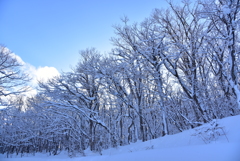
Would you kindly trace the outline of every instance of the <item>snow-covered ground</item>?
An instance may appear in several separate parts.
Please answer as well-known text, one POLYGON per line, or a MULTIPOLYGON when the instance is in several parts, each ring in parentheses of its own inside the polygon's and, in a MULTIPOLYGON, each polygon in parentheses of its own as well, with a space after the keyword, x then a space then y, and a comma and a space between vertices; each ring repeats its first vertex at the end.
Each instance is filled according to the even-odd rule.
MULTIPOLYGON (((139 142, 126 146, 104 150, 101 155, 91 152, 87 152, 85 157, 80 156, 72 158, 70 158, 63 152, 56 156, 49 156, 46 154, 36 154, 35 156, 31 156, 31 155, 20 158, 20 156, 12 156, 12 158, 6 158, 5 155, 0 155, 0 160, 3 161, 70 161, 161 161, 227 161, 240 161, 240 115, 236 116, 230 117, 216 121, 219 123, 219 127, 224 127, 226 135, 222 135, 217 138, 217 140, 213 139, 213 141, 209 143, 204 142, 201 138, 197 136, 192 135, 197 132, 194 129, 188 130, 178 134, 168 136, 145 142, 139 142)), ((222 134, 222 128, 217 130, 222 134)), ((203 126, 208 127, 208 124, 203 126)))

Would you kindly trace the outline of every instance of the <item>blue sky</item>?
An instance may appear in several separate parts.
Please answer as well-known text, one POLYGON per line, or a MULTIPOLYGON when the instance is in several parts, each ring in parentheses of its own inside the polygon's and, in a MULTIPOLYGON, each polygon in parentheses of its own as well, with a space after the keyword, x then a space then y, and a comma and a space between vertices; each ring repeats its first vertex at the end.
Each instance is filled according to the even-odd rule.
POLYGON ((0 44, 3 44, 23 59, 23 61, 28 63, 36 67, 42 67, 46 66, 50 67, 54 67, 59 71, 69 71, 71 66, 75 66, 79 58, 78 50, 83 50, 89 47, 95 47, 102 53, 109 51, 112 47, 109 39, 115 36, 114 33, 113 25, 121 23, 120 18, 125 15, 128 16, 131 22, 139 22, 150 15, 154 8, 165 8, 167 3, 163 0, 0 0, 0 44))

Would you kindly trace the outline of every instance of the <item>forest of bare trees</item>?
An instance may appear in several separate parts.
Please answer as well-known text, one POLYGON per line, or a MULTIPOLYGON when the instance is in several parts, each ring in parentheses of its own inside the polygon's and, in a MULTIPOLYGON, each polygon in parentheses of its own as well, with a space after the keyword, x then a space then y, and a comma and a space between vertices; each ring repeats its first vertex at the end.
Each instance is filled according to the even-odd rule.
POLYGON ((20 94, 28 90, 25 84, 29 79, 26 74, 19 70, 21 64, 1 47, 0 56, 0 104, 7 107, 0 110, 0 153, 17 154, 44 152, 56 155, 62 151, 68 151, 69 156, 73 156, 78 153, 84 154, 85 149, 100 153, 102 149, 126 145, 140 140, 145 141, 173 134, 199 126, 212 120, 240 114, 240 44, 239 31, 240 23, 239 18, 240 0, 210 0, 193 3, 185 1, 179 6, 169 3, 169 9, 155 9, 151 15, 140 23, 130 23, 127 17, 122 19, 122 24, 114 26, 115 35, 110 39, 114 47, 108 56, 100 54, 95 47, 80 51, 80 60, 71 72, 64 72, 59 76, 45 82, 39 82, 38 95, 23 100, 20 94), (10 94, 12 99, 5 104, 2 99, 10 94))

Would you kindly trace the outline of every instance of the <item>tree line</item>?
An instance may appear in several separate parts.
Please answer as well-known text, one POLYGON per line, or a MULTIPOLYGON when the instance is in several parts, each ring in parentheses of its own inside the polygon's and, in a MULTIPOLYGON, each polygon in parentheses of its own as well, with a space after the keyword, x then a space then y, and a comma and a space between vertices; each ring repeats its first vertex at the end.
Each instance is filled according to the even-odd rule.
MULTIPOLYGON (((15 154, 46 152, 55 155, 63 150, 67 151, 71 157, 80 152, 83 156, 86 149, 100 153, 104 149, 126 145, 140 140, 145 141, 173 134, 199 126, 212 120, 240 114, 240 66, 239 11, 240 7, 239 0, 215 0, 205 1, 192 2, 186 1, 177 6, 170 2, 168 9, 155 9, 151 15, 140 23, 130 23, 127 17, 122 19, 122 24, 114 26, 115 35, 111 40, 114 46, 108 56, 104 56, 93 47, 80 52, 80 60, 71 72, 64 72, 59 76, 45 82, 39 82, 38 94, 24 101, 19 94, 27 90, 23 84, 28 81, 27 75, 18 70, 21 65, 11 54, 4 52, 3 46, 0 55, 0 92, 1 98, 7 95, 18 96, 9 103, 6 108, 0 110, 1 123, 0 140, 0 153, 15 154)), ((0 101, 2 107, 5 101, 0 101)))

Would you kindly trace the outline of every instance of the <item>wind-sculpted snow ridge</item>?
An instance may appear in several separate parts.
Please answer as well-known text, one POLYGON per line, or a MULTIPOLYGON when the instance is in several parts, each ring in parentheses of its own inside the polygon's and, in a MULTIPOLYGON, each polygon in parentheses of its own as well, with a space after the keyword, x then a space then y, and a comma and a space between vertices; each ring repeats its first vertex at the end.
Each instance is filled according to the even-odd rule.
POLYGON ((174 135, 170 135, 160 138, 144 142, 139 141, 139 142, 126 146, 104 150, 102 151, 102 155, 88 151, 86 151, 86 157, 78 156, 73 158, 69 158, 67 154, 63 152, 56 156, 50 156, 47 154, 36 154, 35 156, 29 155, 28 157, 25 153, 22 158, 19 156, 12 155, 11 158, 7 158, 6 159, 4 155, 0 155, 0 160, 3 161, 69 161, 133 161, 147 161, 145 160, 157 161, 161 160, 166 161, 179 161, 177 160, 186 161, 240 161, 240 151, 239 153, 240 145, 240 115, 234 116, 225 118, 220 120, 215 120, 196 129, 187 130, 183 132, 174 135), (202 137, 198 135, 200 131, 206 137, 212 138, 213 131, 218 136, 207 141, 202 139, 202 137))

